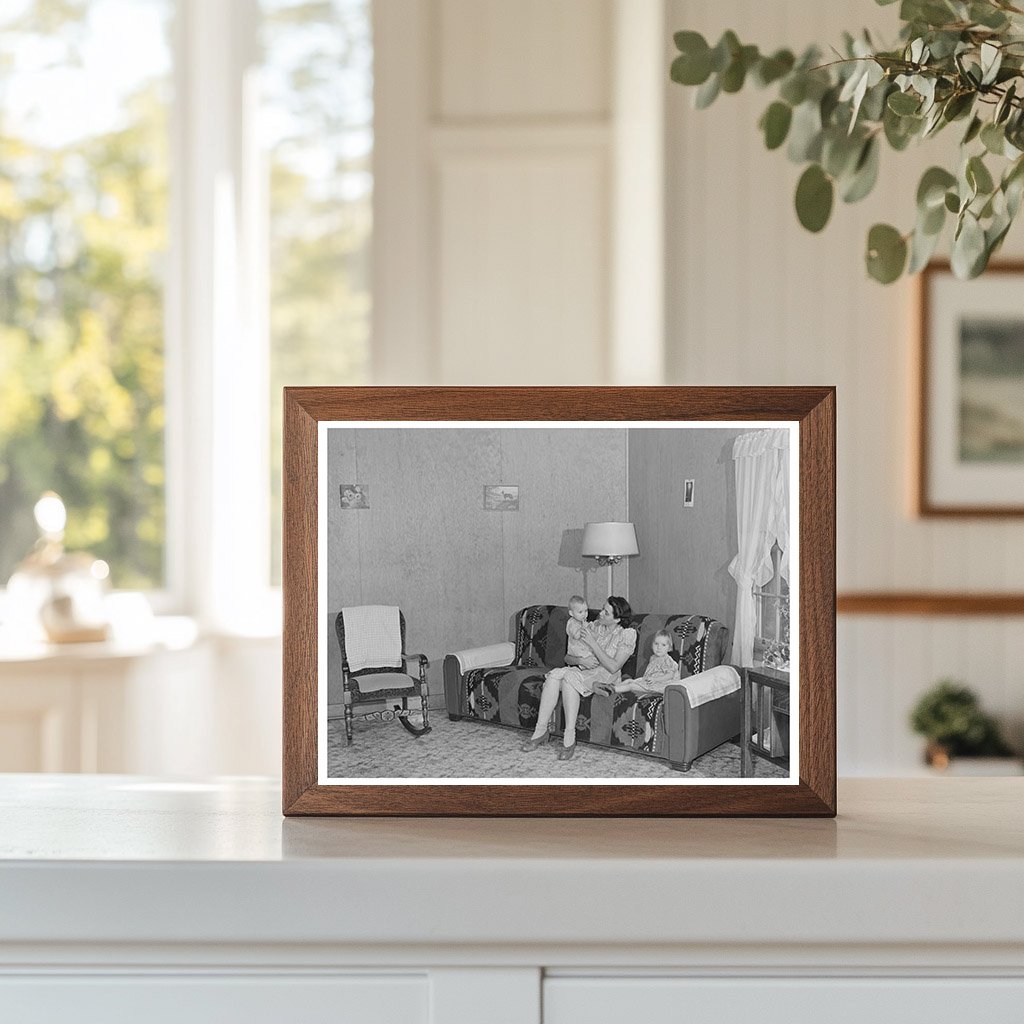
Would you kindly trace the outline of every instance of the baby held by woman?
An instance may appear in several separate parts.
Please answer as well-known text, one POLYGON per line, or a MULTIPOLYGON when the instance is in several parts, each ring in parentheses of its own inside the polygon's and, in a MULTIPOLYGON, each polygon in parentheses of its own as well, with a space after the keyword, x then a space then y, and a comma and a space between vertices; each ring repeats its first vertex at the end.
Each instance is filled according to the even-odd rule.
POLYGON ((569 600, 567 606, 569 617, 566 626, 566 631, 568 639, 566 654, 587 663, 584 667, 595 667, 598 663, 590 648, 582 639, 585 632, 589 629, 588 618, 589 608, 583 596, 573 595, 569 600))

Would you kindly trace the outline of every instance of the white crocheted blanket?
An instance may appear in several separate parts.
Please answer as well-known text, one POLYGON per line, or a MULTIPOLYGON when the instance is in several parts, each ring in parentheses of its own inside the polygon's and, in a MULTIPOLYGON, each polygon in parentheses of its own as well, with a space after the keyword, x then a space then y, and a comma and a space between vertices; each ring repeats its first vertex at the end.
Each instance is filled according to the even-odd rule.
POLYGON ((739 674, 732 666, 720 665, 668 685, 682 686, 686 691, 691 707, 696 707, 730 693, 734 692, 740 688, 741 682, 739 674))
POLYGON ((402 667, 401 632, 398 608, 389 606, 361 606, 342 609, 345 637, 345 651, 350 671, 354 673, 367 668, 402 667))
POLYGON ((452 653, 457 658, 460 666, 460 672, 464 673, 476 668, 495 667, 510 665, 515 658, 515 645, 510 642, 506 642, 452 653))

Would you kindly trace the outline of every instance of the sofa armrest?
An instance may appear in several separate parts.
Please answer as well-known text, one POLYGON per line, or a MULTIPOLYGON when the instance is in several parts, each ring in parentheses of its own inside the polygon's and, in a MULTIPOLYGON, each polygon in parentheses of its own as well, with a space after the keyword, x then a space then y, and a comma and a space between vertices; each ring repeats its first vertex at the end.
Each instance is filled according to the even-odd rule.
POLYGON ((481 647, 473 648, 447 654, 443 663, 443 677, 446 707, 449 717, 454 720, 461 718, 466 712, 464 697, 463 677, 466 672, 478 668, 502 667, 512 665, 515 659, 515 644, 507 642, 481 647))
POLYGON ((719 665, 698 674, 667 684, 666 690, 670 687, 679 687, 684 693, 688 706, 694 708, 739 690, 741 686, 741 679, 738 671, 731 665, 719 665))
POLYGON ((448 655, 458 662, 460 672, 464 673, 475 668, 501 667, 511 665, 515 657, 515 646, 511 641, 454 652, 448 655))
POLYGON ((717 666, 730 670, 719 674, 723 692, 717 695, 710 694, 711 687, 702 687, 700 676, 715 674, 716 669, 666 685, 664 698, 664 712, 668 759, 673 767, 686 771, 695 759, 722 743, 736 736, 740 731, 741 690, 737 683, 738 675, 731 666, 717 666), (687 687, 691 680, 697 680, 697 684, 687 687))

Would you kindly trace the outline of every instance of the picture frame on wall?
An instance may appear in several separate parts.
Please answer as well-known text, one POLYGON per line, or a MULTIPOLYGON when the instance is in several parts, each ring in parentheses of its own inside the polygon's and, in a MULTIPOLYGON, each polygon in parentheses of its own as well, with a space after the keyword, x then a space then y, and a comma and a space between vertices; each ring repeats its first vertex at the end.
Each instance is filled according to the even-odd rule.
POLYGON ((918 302, 918 392, 915 511, 922 517, 1003 517, 1024 515, 1024 309, 1019 301, 1024 283, 1024 263, 991 263, 982 277, 967 281, 957 279, 946 262, 933 262, 920 274, 918 302))
POLYGON ((834 388, 303 388, 284 392, 284 729, 283 810, 286 815, 621 816, 750 815, 831 816, 835 814, 835 394, 834 388), (790 660, 766 706, 755 670, 756 624, 769 618, 759 606, 765 537, 784 596, 790 660), (480 498, 480 480, 515 480, 500 500, 517 505, 521 486, 531 499, 514 517, 496 516, 480 498), (681 512, 694 487, 670 471, 683 460, 703 480, 700 524, 681 512), (339 485, 356 479, 374 501, 353 518, 338 503, 339 485))

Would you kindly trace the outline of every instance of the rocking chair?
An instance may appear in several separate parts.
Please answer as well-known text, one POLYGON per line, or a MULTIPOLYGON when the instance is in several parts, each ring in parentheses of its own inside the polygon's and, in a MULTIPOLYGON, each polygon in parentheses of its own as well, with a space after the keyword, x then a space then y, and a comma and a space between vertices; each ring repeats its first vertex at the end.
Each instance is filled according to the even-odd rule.
POLYGON ((366 703, 380 704, 400 700, 392 709, 359 714, 361 720, 390 721, 396 718, 408 732, 417 738, 431 731, 428 719, 428 691, 427 670, 430 662, 423 654, 405 654, 406 622, 400 610, 374 606, 342 609, 336 617, 336 630, 341 652, 345 726, 347 742, 351 745, 353 734, 354 706, 366 703), (350 635, 346 641, 346 611, 349 615, 350 631, 353 623, 365 623, 367 631, 372 632, 372 642, 367 642, 367 637, 350 635), (419 696, 422 714, 422 727, 417 727, 409 721, 409 698, 419 696), (356 651, 355 663, 359 666, 355 671, 350 665, 350 650, 356 651), (409 672, 410 663, 417 665, 416 676, 409 672), (391 632, 397 627, 398 636, 391 632))

